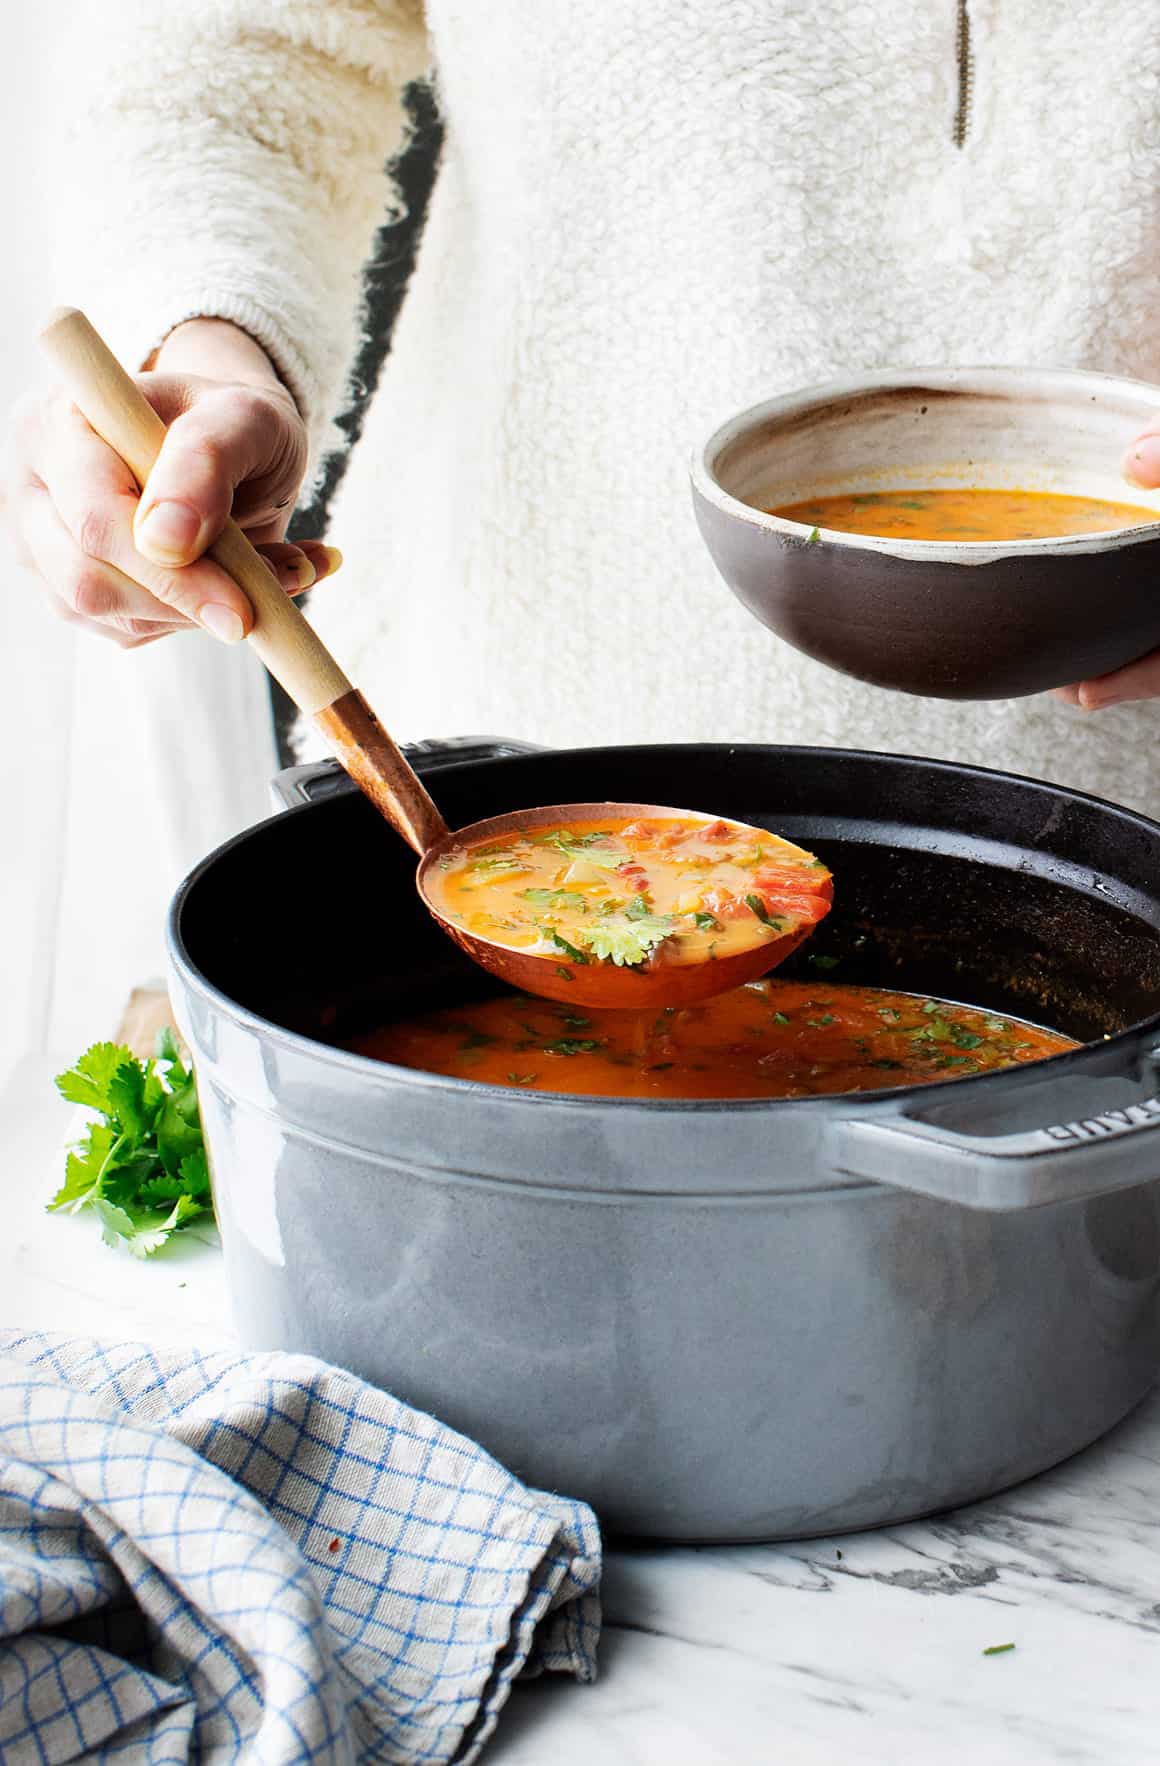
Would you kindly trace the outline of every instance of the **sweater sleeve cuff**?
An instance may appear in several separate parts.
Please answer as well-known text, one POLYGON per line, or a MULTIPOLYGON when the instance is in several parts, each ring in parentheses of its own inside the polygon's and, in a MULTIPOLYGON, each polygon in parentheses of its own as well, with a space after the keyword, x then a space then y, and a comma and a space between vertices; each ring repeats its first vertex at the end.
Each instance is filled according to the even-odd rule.
POLYGON ((346 443, 342 432, 327 413, 327 393, 308 358, 284 324, 250 296, 217 288, 194 289, 185 294, 179 305, 165 312, 152 314, 153 334, 144 336, 142 346, 135 349, 136 360, 127 364, 137 370, 179 325, 195 319, 215 319, 235 324, 264 350, 283 385, 288 389, 307 427, 311 444, 310 482, 316 478, 328 455, 346 443))

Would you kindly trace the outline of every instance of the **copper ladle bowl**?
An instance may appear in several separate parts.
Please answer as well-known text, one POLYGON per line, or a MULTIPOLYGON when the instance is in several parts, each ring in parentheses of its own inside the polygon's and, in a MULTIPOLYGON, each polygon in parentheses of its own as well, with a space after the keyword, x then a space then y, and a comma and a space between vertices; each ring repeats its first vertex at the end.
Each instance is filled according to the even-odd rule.
MULTIPOLYGON (((657 804, 590 802, 543 806, 482 820, 438 841, 423 853, 417 876, 418 891, 432 915, 472 960, 515 990, 590 1008, 642 1009, 692 1005, 761 977, 784 961, 815 930, 812 923, 723 958, 689 963, 668 961, 663 943, 650 963, 620 967, 609 962, 579 963, 563 955, 552 957, 515 950, 463 929, 444 915, 433 901, 428 886, 442 859, 455 850, 541 828, 623 816, 625 820, 683 818, 712 822, 715 817, 657 804)), ((831 900, 833 887, 828 883, 819 895, 831 900)))

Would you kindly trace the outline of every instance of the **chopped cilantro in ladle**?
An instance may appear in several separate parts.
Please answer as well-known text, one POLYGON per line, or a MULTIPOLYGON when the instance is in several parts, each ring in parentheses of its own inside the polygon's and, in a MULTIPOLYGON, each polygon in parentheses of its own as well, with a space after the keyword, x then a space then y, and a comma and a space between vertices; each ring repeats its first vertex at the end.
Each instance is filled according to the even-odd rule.
POLYGON ((585 833, 577 832, 563 833, 559 828, 544 832, 536 833, 529 836, 532 844, 544 846, 557 845, 566 840, 570 846, 584 847, 608 841, 608 833, 599 830, 585 833))
POLYGON ((635 966, 645 961, 652 951, 672 933, 673 915, 655 916, 645 913, 617 920, 608 917, 595 926, 577 929, 575 934, 596 957, 613 962, 617 966, 635 966))
POLYGON ((526 863, 513 853, 492 855, 472 856, 468 861, 468 868, 473 872, 488 873, 494 881, 506 874, 516 875, 531 868, 526 863))
POLYGON ((581 965, 587 965, 590 959, 587 954, 579 949, 560 934, 555 928, 545 926, 540 928, 548 940, 566 953, 572 961, 581 965))
POLYGON ((548 844, 554 845, 563 855, 574 862, 581 861, 603 870, 614 870, 628 862, 629 856, 625 851, 607 851, 599 850, 581 838, 570 836, 555 836, 548 844))
POLYGON ((530 888, 519 892, 521 899, 529 901, 533 906, 542 909, 573 909, 580 912, 587 912, 589 905, 582 892, 564 889, 530 888))
POLYGON ((761 922, 774 930, 780 931, 784 925, 782 920, 771 916, 764 901, 760 895, 754 893, 745 895, 746 903, 761 922))

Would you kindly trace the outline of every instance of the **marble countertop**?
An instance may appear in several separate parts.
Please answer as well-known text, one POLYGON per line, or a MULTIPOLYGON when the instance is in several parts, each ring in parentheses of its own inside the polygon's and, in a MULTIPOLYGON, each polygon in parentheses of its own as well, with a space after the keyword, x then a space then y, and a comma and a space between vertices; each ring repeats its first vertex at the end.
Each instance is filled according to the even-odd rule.
MULTIPOLYGON (((867 1534, 757 1547, 612 1550, 607 1556, 600 1680, 590 1688, 551 1679, 516 1688, 484 1759, 509 1766, 832 1766, 840 1760, 880 1766, 1042 1766, 1058 1762, 1130 1766, 1160 1757, 1160 1396, 1153 1397, 1105 1440, 1065 1465, 990 1501, 927 1521, 867 1534), (1015 1650, 986 1657, 986 1647, 1007 1643, 1015 1650)), ((232 1343, 221 1263, 212 1232, 197 1233, 165 1260, 141 1264, 103 1248, 93 1222, 46 1216, 42 1205, 56 1183, 69 1112, 54 1099, 50 1077, 66 1062, 34 1058, 18 1066, 0 1103, 0 1152, 6 1231, 0 1274, 0 1324, 218 1346, 232 1343)))

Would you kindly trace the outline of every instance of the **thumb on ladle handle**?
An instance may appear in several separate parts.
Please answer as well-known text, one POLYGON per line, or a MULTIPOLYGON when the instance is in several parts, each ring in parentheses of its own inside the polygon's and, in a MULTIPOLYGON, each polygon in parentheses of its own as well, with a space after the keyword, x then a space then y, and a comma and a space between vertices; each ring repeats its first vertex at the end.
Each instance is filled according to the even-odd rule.
MULTIPOLYGON (((292 700, 316 724, 347 772, 419 854, 447 835, 446 823, 398 748, 239 527, 230 518, 208 554, 246 594, 255 615, 248 642, 292 700)), ((167 426, 82 312, 63 307, 51 315, 40 336, 76 406, 96 433, 123 459, 143 487, 161 449, 167 426)))

